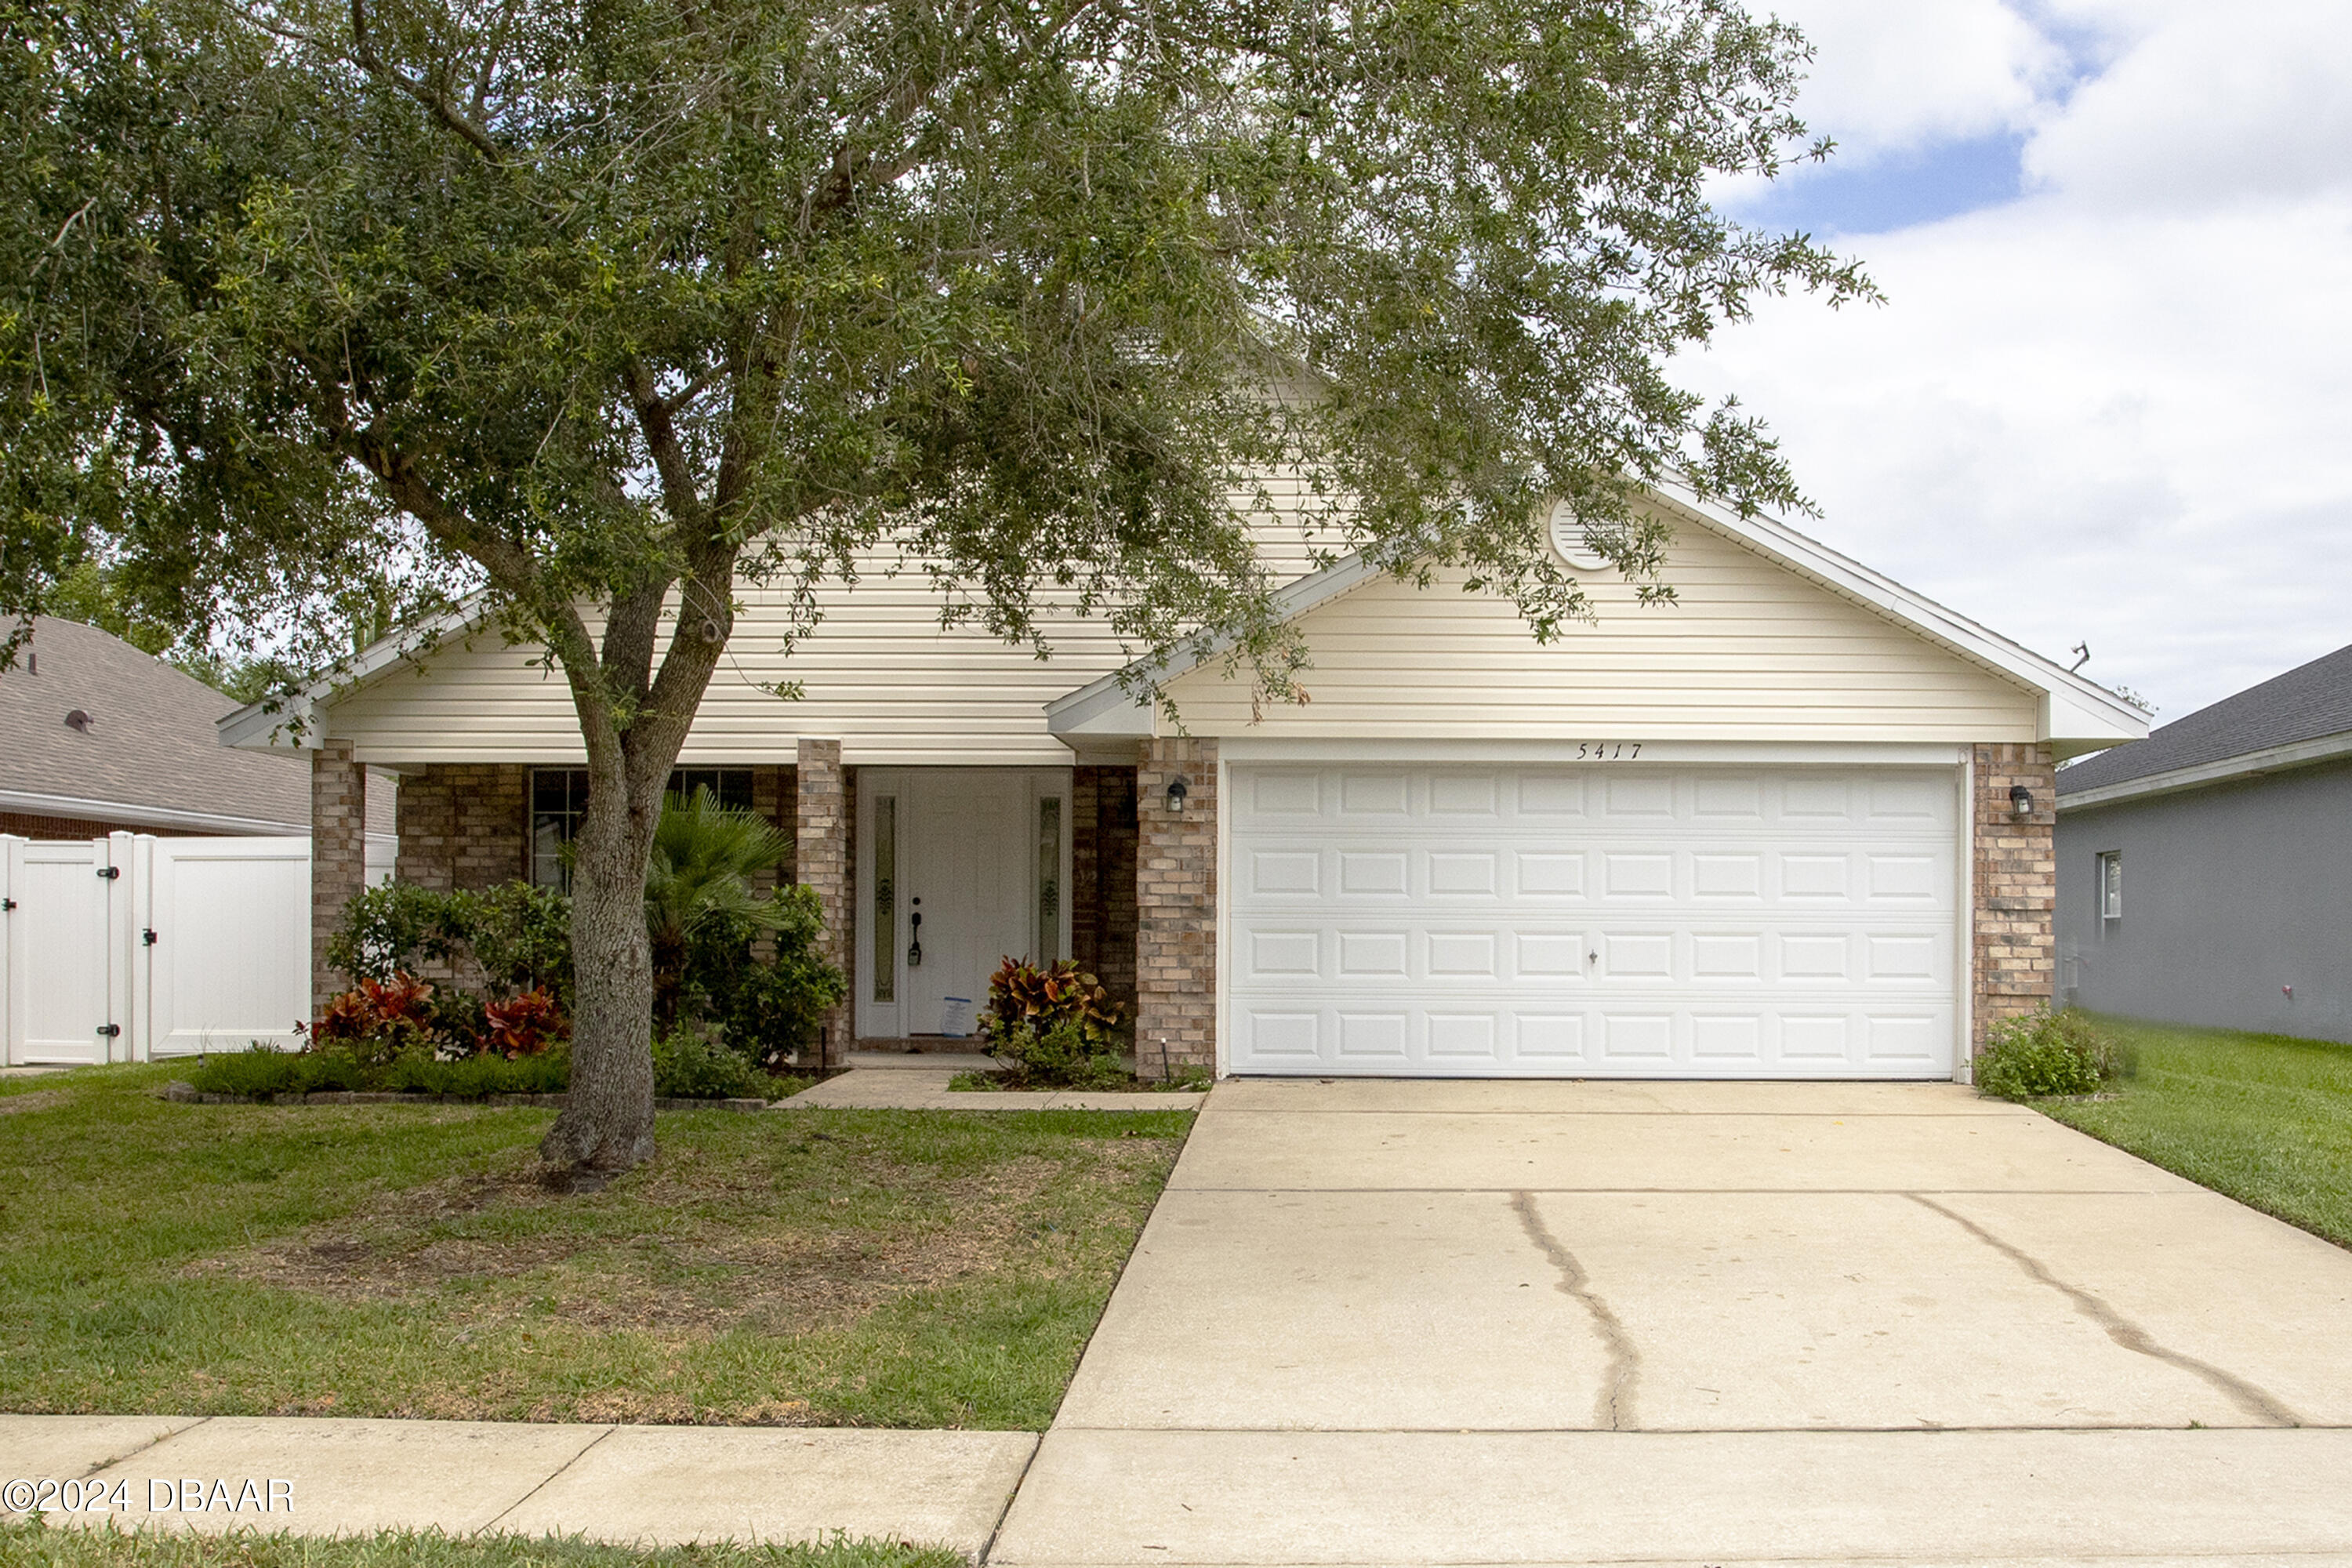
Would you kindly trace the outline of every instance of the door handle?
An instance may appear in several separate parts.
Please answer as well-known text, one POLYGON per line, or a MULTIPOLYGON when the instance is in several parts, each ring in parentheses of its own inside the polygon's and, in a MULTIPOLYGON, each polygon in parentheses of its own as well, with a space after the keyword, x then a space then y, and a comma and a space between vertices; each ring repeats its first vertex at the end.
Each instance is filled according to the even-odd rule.
POLYGON ((919 933, 923 917, 919 911, 910 912, 910 929, 913 938, 908 952, 908 963, 909 967, 919 967, 922 961, 922 949, 919 933))

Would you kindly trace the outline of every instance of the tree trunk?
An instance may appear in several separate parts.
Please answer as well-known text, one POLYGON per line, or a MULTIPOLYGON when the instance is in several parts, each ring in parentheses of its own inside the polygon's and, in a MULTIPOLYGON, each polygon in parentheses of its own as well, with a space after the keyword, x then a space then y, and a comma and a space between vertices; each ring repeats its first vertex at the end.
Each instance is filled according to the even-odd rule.
POLYGON ((655 1152, 651 1044, 652 973, 643 889, 659 793, 650 812, 631 799, 624 768, 593 769, 589 804, 576 841, 572 913, 575 1007, 572 1063, 567 1103, 540 1147, 546 1163, 596 1172, 623 1172, 650 1158, 655 1152))

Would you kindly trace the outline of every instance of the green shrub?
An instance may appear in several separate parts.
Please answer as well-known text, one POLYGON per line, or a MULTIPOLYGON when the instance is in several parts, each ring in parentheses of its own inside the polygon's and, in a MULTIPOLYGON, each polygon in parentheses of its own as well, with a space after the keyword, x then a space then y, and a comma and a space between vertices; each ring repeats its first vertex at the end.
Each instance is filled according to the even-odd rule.
POLYGON ((473 1057, 447 1062, 416 1053, 371 1064, 335 1046, 303 1053, 287 1053, 259 1044, 245 1052, 207 1058, 189 1077, 198 1091, 267 1099, 316 1092, 361 1090, 423 1093, 475 1099, 495 1094, 561 1094, 568 1086, 569 1050, 562 1045, 538 1055, 512 1060, 497 1057, 473 1057))
POLYGON ((200 1092, 236 1095, 264 1099, 320 1091, 355 1089, 362 1087, 364 1074, 360 1063, 347 1052, 293 1053, 257 1043, 242 1052, 208 1056, 198 1063, 189 1080, 200 1092))
POLYGON ((400 972, 413 973, 429 963, 446 962, 456 949, 454 895, 396 880, 363 889, 346 904, 339 927, 328 942, 328 963, 354 981, 391 982, 400 972))
POLYGON ((657 1097, 685 1099, 768 1098, 770 1080, 740 1053, 708 1039, 698 1028, 683 1025, 653 1041, 655 1093, 657 1097))
POLYGON ((549 1094, 563 1092, 568 1087, 569 1048, 560 1045, 531 1056, 510 1059, 497 1056, 476 1056, 450 1061, 409 1058, 391 1065, 373 1087, 395 1091, 438 1094, 460 1098, 481 1098, 496 1094, 549 1094))
POLYGON ((1025 1021, 994 1027, 989 1035, 988 1053, 1003 1065, 1006 1087, 1024 1089, 1120 1089, 1133 1087, 1131 1077, 1119 1057, 1096 1047, 1084 1026, 1076 1021, 1064 1022, 1042 1031, 1025 1021))
POLYGON ((731 921, 712 921, 696 935, 687 971, 689 1012, 720 1026, 727 1045, 753 1064, 771 1068, 781 1067, 814 1042, 824 1016, 847 994, 845 976, 821 955, 822 911, 814 889, 798 885, 779 890, 772 902, 772 926, 731 921), (753 942, 764 935, 772 956, 754 958, 753 942))
POLYGON ((2129 1074, 2130 1060, 2116 1041, 2074 1008, 2054 1013, 2044 1010, 2000 1023, 1989 1031, 1986 1046, 1974 1060, 1974 1081, 1981 1093, 2012 1100, 2093 1093, 2112 1079, 2129 1074))
POLYGON ((573 974, 571 941, 571 899, 558 890, 515 879, 487 889, 455 893, 457 937, 479 964, 492 991, 505 996, 541 989, 568 1010, 573 974))
POLYGON ((571 988, 570 900, 560 892, 517 880, 482 890, 441 891, 395 880, 364 889, 351 900, 326 952, 330 963, 356 981, 392 982, 397 974, 470 958, 481 970, 487 986, 500 996, 542 988, 565 1002, 571 988))

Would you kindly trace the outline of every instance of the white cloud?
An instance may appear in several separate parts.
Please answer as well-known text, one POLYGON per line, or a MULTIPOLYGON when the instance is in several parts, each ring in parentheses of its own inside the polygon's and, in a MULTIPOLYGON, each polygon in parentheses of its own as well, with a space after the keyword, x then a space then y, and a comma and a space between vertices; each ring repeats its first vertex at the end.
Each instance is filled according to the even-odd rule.
POLYGON ((2067 57, 2057 44, 2000 0, 1953 0, 1938 5, 1882 0, 1776 0, 1769 9, 1800 27, 1818 51, 1798 107, 1814 129, 1839 140, 1841 161, 1866 161, 1884 153, 1911 150, 1927 142, 2024 130, 2036 121, 2052 91, 2067 78, 2067 57))
MULTIPOLYGON (((2308 26, 2246 25, 2247 7, 2076 7, 2063 19, 2101 25, 2116 56, 2100 76, 2042 114, 2028 155, 2045 184, 2029 199, 1854 242, 1892 302, 1832 315, 1806 300, 1775 305, 1680 368, 1695 386, 1734 392, 1771 423, 1824 517, 1805 526, 1833 544, 2053 657, 2086 638, 2095 656, 2085 673, 2147 691, 2170 719, 2352 639, 2352 186, 2314 148, 2315 136, 2352 147, 2352 132, 2325 130, 2352 88, 2352 48, 2315 46, 2318 8, 2294 10, 2308 26)), ((1856 55, 1899 66, 1916 26, 1908 5, 1884 7, 1885 38, 1856 55)), ((1927 99, 1950 91, 1948 62, 1916 62, 1927 99)))
POLYGON ((2025 173, 2037 184, 2101 205, 2167 208, 2243 202, 2251 197, 2315 194, 2352 188, 2352 8, 2338 0, 2265 0, 2257 5, 2184 5, 2173 8, 2108 69, 2084 85, 2027 145, 2025 173))

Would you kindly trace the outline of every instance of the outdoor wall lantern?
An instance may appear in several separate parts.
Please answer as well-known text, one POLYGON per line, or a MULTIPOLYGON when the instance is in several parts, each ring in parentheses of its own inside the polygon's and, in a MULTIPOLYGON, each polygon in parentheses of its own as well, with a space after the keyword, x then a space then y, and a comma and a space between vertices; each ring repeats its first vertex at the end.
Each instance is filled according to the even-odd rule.
POLYGON ((1182 814, 1190 788, 1185 777, 1180 774, 1171 779, 1166 789, 1166 798, 1168 809, 1171 814, 1182 814))
POLYGON ((2013 785, 2009 793, 2012 816, 2022 818, 2030 816, 2033 808, 2033 800, 2030 788, 2021 784, 2013 785))

